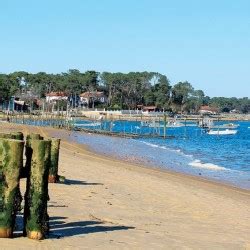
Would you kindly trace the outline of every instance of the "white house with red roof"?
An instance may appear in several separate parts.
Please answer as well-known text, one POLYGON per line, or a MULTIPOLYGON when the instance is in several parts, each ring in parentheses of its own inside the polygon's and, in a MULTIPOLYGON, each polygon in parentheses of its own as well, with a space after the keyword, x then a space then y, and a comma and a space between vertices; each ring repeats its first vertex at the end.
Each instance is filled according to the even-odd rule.
POLYGON ((219 109, 214 107, 209 107, 211 106, 203 105, 205 106, 201 106, 199 110, 199 113, 202 114, 217 114, 219 113, 219 109))
POLYGON ((68 99, 68 95, 66 93, 62 92, 51 92, 47 94, 46 95, 46 102, 49 103, 54 103, 58 101, 63 100, 67 101, 68 99))

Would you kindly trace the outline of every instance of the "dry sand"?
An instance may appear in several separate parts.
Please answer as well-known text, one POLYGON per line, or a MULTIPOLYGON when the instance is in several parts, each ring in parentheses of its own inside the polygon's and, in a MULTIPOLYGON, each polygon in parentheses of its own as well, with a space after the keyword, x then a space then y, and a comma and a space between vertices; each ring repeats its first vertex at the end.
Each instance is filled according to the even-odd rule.
MULTIPOLYGON (((135 249, 250 249, 250 192, 228 186, 207 181, 194 177, 137 166, 95 154, 89 151, 81 145, 73 144, 63 140, 61 149, 59 174, 66 176, 67 180, 65 184, 50 184, 49 189, 50 196, 49 207, 51 234, 50 238, 40 242, 21 237, 17 237, 13 239, 0 239, 0 249, 135 249)), ((49 128, 27 127, 20 125, 2 124, 0 126, 1 132, 11 130, 23 130, 23 132, 38 132, 48 136, 53 135, 54 129, 49 128)))

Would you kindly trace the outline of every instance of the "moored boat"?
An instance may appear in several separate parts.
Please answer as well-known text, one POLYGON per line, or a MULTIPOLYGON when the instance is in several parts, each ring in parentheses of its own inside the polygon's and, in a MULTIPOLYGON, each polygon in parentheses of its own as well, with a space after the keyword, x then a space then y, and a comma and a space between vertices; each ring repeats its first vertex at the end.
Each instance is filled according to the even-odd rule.
POLYGON ((223 130, 208 130, 207 134, 212 135, 235 135, 237 132, 237 130, 234 130, 227 129, 223 130))

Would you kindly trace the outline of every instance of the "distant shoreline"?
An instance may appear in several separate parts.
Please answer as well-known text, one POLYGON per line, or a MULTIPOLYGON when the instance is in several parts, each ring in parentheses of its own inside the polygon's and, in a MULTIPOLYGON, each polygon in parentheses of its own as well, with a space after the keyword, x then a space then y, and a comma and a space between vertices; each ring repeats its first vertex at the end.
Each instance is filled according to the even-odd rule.
MULTIPOLYGON (((114 120, 140 121, 148 121, 152 120, 157 119, 163 120, 163 113, 159 112, 157 113, 139 114, 121 114, 116 112, 108 111, 81 111, 81 114, 71 116, 73 120, 81 119, 84 120, 98 120, 103 115, 103 119, 114 120)), ((59 112, 50 113, 52 112, 43 114, 37 113, 41 115, 34 115, 26 113, 18 113, 10 114, 9 117, 15 119, 32 119, 36 120, 43 119, 52 119, 50 120, 59 119, 66 119, 66 114, 59 112)), ((227 114, 223 113, 218 115, 209 115, 210 118, 215 121, 250 121, 250 114, 227 114)), ((200 115, 180 115, 176 119, 181 122, 189 121, 192 122, 196 122, 204 117, 200 115)), ((7 115, 3 113, 0 113, 0 119, 5 120, 7 119, 7 115)), ((167 116, 167 120, 172 120, 176 118, 167 116)))

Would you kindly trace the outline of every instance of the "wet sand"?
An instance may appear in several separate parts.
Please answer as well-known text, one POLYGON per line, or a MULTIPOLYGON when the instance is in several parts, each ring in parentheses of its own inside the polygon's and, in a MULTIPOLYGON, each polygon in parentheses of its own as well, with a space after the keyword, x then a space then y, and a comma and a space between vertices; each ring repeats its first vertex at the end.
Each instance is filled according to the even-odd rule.
MULTIPOLYGON (((195 177, 148 168, 131 164, 107 157, 101 156, 91 152, 84 146, 68 142, 67 137, 69 132, 65 130, 61 149, 59 173, 67 178, 65 184, 50 184, 49 189, 50 196, 49 209, 51 231, 50 238, 39 242, 22 237, 17 237, 13 239, 0 239, 0 249, 6 249, 131 249, 250 249, 250 192, 225 185, 212 182, 195 177)), ((45 136, 52 136, 56 130, 49 128, 44 128, 0 123, 0 132, 17 130, 21 130, 25 133, 38 132, 45 136)), ((24 183, 22 179, 22 192, 24 192, 24 183)))

